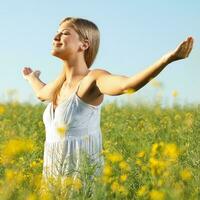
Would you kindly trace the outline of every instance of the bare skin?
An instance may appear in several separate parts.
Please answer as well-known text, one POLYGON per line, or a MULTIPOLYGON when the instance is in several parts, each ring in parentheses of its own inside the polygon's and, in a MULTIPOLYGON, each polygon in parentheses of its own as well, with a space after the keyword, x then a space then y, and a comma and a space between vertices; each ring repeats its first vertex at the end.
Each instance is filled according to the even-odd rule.
POLYGON ((56 105, 58 105, 66 98, 71 95, 80 79, 83 79, 78 91, 77 95, 84 101, 93 105, 97 105, 99 102, 99 98, 95 95, 98 90, 94 91, 94 81, 93 77, 90 72, 94 70, 89 70, 86 64, 84 57, 84 51, 90 46, 89 42, 85 39, 84 43, 79 40, 79 36, 74 29, 68 26, 67 21, 66 23, 61 24, 58 31, 53 40, 51 54, 59 58, 63 61, 63 69, 61 73, 57 79, 53 83, 46 84, 39 79, 39 73, 34 71, 29 67, 24 67, 22 71, 24 78, 27 79, 32 86, 37 95, 39 99, 44 100, 51 100, 53 92, 55 88, 56 83, 60 79, 64 78, 65 80, 58 95, 56 105))
POLYGON ((98 69, 90 70, 88 69, 83 56, 83 53, 88 47, 90 45, 88 41, 82 42, 79 40, 78 35, 73 29, 68 27, 66 22, 59 27, 59 32, 55 37, 53 41, 53 48, 51 54, 63 60, 63 69, 61 73, 58 78, 54 81, 50 83, 46 84, 42 82, 39 78, 39 73, 34 71, 28 67, 23 68, 22 72, 25 79, 27 79, 32 86, 38 98, 43 101, 46 100, 51 100, 52 94, 59 79, 65 79, 57 99, 57 106, 65 99, 69 97, 74 90, 79 80, 83 78, 82 82, 77 93, 80 99, 87 103, 95 106, 101 104, 103 100, 104 94, 113 96, 125 94, 128 89, 138 90, 148 83, 151 79, 158 75, 167 65, 175 61, 187 58, 192 50, 194 39, 191 37, 189 37, 178 45, 175 49, 167 53, 152 65, 147 68, 141 72, 135 75, 129 77, 121 75, 114 75, 107 71, 102 69, 98 69), (71 85, 69 86, 66 84, 71 81, 71 85))

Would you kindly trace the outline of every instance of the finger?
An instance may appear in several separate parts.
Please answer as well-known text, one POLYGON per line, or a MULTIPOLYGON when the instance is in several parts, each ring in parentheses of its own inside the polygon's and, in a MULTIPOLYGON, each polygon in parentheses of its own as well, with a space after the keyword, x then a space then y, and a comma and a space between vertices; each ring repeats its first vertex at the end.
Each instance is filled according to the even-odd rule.
POLYGON ((23 70, 26 74, 28 71, 28 67, 24 67, 23 70))
POLYGON ((29 73, 27 68, 24 72, 25 76, 26 75, 29 73))
POLYGON ((192 49, 191 47, 190 47, 187 52, 186 55, 186 57, 188 57, 192 49))
POLYGON ((191 36, 189 36, 188 39, 189 40, 191 41, 192 39, 193 41, 193 37, 191 36))
POLYGON ((40 71, 35 71, 35 74, 38 78, 40 75, 40 71))
POLYGON ((187 43, 187 40, 185 40, 181 43, 180 47, 182 48, 185 48, 187 43))
POLYGON ((30 73, 30 72, 29 68, 27 68, 24 70, 25 74, 26 75, 30 73))
POLYGON ((188 51, 190 45, 190 41, 188 39, 185 45, 185 50, 188 51))
POLYGON ((184 54, 185 54, 186 57, 187 55, 187 54, 190 48, 190 41, 191 43, 190 38, 189 36, 186 41, 185 39, 183 46, 182 46, 184 54))
POLYGON ((23 70, 21 71, 26 71, 27 68, 25 67, 21 69, 23 70))
POLYGON ((30 67, 29 70, 31 73, 33 71, 30 67))
POLYGON ((187 57, 188 57, 193 47, 193 40, 192 40, 189 45, 189 48, 187 53, 187 57))
POLYGON ((188 43, 189 43, 188 47, 188 51, 190 51, 192 49, 193 45, 193 40, 191 38, 188 43))
POLYGON ((175 50, 176 51, 178 51, 183 48, 186 42, 187 41, 184 41, 180 43, 175 50))
POLYGON ((188 42, 190 47, 191 45, 192 43, 193 45, 194 39, 192 37, 188 37, 188 42))

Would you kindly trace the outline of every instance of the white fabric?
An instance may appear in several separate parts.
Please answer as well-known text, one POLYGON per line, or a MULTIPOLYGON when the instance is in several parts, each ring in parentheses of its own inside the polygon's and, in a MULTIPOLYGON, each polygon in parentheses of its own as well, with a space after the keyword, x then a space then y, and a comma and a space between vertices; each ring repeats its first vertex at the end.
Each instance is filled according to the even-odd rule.
MULTIPOLYGON (((66 99, 60 104, 56 108, 54 113, 52 101, 48 104, 43 114, 43 120, 45 127, 46 135, 46 139, 44 145, 44 149, 43 178, 47 178, 50 176, 56 177, 59 175, 64 176, 69 174, 75 176, 76 176, 80 166, 81 162, 81 154, 83 151, 88 153, 91 159, 91 163, 99 163, 102 167, 104 164, 104 157, 100 154, 102 150, 102 135, 100 125, 100 117, 101 105, 95 106, 88 104, 81 99, 77 95, 77 91, 81 82, 80 80, 75 90, 68 99, 66 99), (58 126, 66 123, 69 129, 65 131, 64 135, 59 135, 57 128, 58 126)), ((102 169, 101 167, 96 170, 95 174, 99 174, 102 169)))

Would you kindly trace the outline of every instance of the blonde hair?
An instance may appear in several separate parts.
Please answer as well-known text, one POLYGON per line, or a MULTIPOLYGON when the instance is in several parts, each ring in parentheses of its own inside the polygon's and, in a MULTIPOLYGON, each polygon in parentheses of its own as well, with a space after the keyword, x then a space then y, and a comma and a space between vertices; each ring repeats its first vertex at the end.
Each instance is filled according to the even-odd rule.
MULTIPOLYGON (((92 22, 86 19, 80 18, 70 17, 66 17, 68 18, 64 18, 59 25, 60 25, 65 22, 68 22, 68 26, 72 28, 78 33, 80 41, 84 42, 85 38, 86 39, 88 40, 90 45, 89 46, 84 52, 84 56, 86 64, 89 70, 95 59, 98 52, 100 41, 100 33, 98 27, 92 22)), ((53 105, 55 105, 58 92, 59 92, 64 82, 66 77, 62 77, 59 82, 55 91, 53 95, 53 105)))

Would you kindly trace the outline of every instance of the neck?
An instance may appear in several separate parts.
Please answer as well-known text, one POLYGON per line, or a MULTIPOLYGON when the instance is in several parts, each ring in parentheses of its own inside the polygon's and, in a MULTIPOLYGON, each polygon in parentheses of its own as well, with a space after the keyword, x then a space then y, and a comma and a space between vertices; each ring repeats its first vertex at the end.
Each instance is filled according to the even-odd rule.
POLYGON ((64 64, 63 65, 65 73, 66 81, 70 82, 79 77, 82 76, 86 75, 90 70, 88 68, 85 62, 86 61, 80 62, 77 61, 75 62, 64 61, 64 64))

